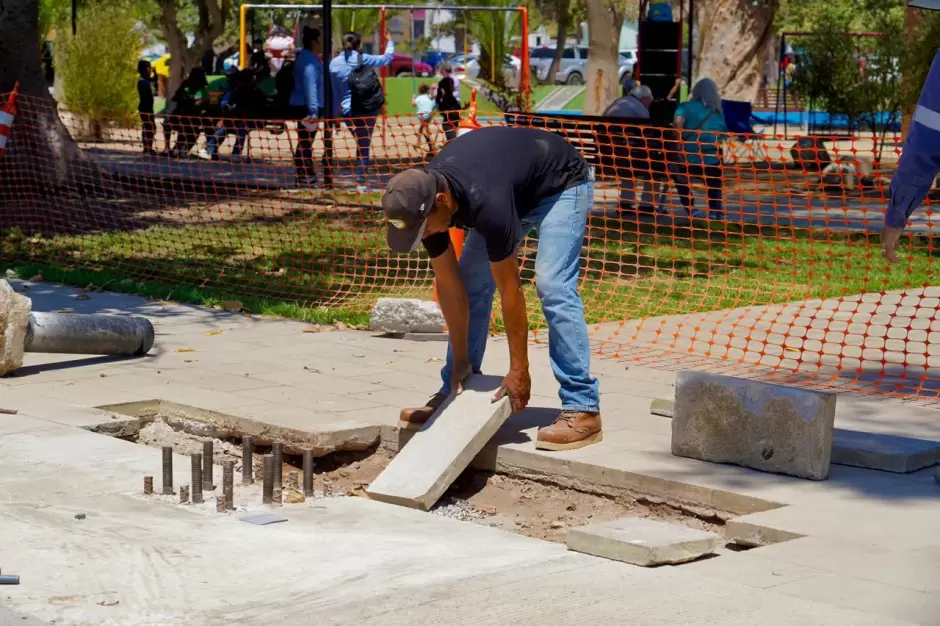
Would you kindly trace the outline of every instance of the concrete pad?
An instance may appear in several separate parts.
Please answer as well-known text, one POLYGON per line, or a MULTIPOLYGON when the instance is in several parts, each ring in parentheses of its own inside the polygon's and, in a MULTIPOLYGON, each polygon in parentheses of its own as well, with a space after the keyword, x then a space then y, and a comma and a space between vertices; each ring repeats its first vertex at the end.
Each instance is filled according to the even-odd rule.
POLYGON ((940 463, 940 442, 839 429, 835 429, 831 462, 835 464, 859 467, 906 474, 940 463))
POLYGON ((665 399, 654 399, 650 405, 650 412, 651 414, 669 418, 673 418, 675 411, 675 404, 673 400, 665 399))
POLYGON ((819 480, 828 477, 831 456, 836 398, 834 394, 694 371, 680 372, 677 380, 675 414, 672 424, 672 451, 674 455, 714 462, 735 464, 760 470, 819 480))
POLYGON ((712 533, 675 524, 641 518, 622 518, 616 520, 574 528, 567 533, 567 546, 571 550, 646 567, 665 564, 684 563, 714 552, 723 538, 712 533))
POLYGON ((492 397, 502 382, 499 377, 475 375, 471 378, 461 396, 452 395, 438 411, 435 417, 423 426, 368 488, 369 497, 377 500, 427 510, 433 505, 493 436, 510 416, 511 408, 508 397, 493 404, 492 397))
POLYGON ((732 583, 763 589, 767 589, 825 574, 823 570, 758 555, 763 548, 742 552, 723 552, 718 557, 705 559, 684 565, 682 569, 695 574, 702 575, 732 583))

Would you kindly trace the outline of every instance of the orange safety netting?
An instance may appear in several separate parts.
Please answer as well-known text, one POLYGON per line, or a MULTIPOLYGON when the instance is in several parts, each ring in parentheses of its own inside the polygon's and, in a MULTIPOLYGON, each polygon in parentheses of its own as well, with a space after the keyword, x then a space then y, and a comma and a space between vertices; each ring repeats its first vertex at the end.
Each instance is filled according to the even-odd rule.
MULTIPOLYGON (((915 213, 901 251, 902 263, 890 269, 881 257, 879 238, 888 185, 901 149, 897 137, 819 137, 805 144, 767 134, 721 137, 718 165, 690 166, 685 154, 712 147, 710 136, 677 135, 672 128, 511 115, 483 123, 535 126, 564 134, 596 166, 596 196, 582 255, 582 292, 594 347, 600 355, 665 367, 692 367, 803 384, 936 398, 940 380, 932 368, 940 366, 940 299, 929 205, 915 213), (689 220, 686 208, 692 204, 706 214, 689 220)), ((425 254, 391 254, 385 243, 380 197, 384 182, 401 169, 424 162, 453 129, 438 116, 424 134, 413 115, 331 125, 328 136, 322 124, 310 144, 313 158, 293 155, 310 137, 292 121, 159 117, 144 129, 157 155, 144 154, 140 118, 90 122, 21 95, 16 120, 0 169, 0 255, 5 265, 70 283, 213 304, 234 300, 247 310, 301 316, 353 318, 366 314, 378 296, 432 298, 432 274, 425 254), (368 147, 370 162, 357 171, 357 157, 368 147), (242 154, 233 156, 233 142, 242 134, 242 154)), ((546 337, 534 287, 535 239, 529 238, 520 253, 536 342, 546 337)))

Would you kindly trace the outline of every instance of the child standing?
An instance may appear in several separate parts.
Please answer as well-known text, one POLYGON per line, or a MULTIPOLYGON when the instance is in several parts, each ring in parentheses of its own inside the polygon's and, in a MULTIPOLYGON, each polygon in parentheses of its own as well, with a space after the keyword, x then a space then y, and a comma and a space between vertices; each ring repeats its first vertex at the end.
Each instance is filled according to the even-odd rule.
POLYGON ((431 94, 432 89, 430 85, 426 84, 421 84, 418 88, 418 94, 412 98, 412 106, 416 107, 417 116, 419 121, 418 140, 415 146, 420 150, 420 137, 424 137, 428 145, 429 152, 433 152, 433 144, 430 136, 429 125, 433 117, 433 112, 436 105, 435 99, 431 94))
POLYGON ((137 67, 139 78, 137 86, 139 98, 138 111, 141 119, 142 129, 142 141, 144 154, 150 156, 155 155, 153 144, 156 127, 154 117, 154 98, 151 79, 151 64, 145 60, 140 60, 137 67))

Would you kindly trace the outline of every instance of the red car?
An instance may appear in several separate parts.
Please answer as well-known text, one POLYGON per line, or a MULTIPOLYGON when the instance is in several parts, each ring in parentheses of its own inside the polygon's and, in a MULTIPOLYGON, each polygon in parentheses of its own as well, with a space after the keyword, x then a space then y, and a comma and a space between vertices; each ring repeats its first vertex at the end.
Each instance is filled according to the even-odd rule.
POLYGON ((391 64, 381 68, 381 76, 391 76, 396 77, 404 75, 410 75, 413 71, 416 76, 425 77, 433 75, 433 68, 428 64, 419 60, 413 60, 411 56, 405 53, 395 52, 391 64))

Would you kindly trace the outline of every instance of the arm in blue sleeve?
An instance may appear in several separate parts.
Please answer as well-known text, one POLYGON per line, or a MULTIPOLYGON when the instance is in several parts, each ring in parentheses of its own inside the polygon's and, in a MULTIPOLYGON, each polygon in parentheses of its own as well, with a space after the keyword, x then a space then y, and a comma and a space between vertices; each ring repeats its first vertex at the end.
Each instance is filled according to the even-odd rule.
POLYGON ((386 47, 384 55, 375 55, 363 54, 363 65, 370 66, 384 66, 389 64, 392 62, 394 54, 394 42, 389 41, 386 47))
POLYGON ((904 228, 909 218, 924 200, 940 170, 940 133, 934 133, 936 142, 932 150, 918 151, 909 142, 905 147, 890 186, 890 197, 885 216, 885 225, 892 228, 904 228))
POLYGON ((308 63, 303 70, 303 80, 305 92, 305 101, 308 111, 310 117, 318 117, 318 108, 321 73, 315 63, 308 63))

